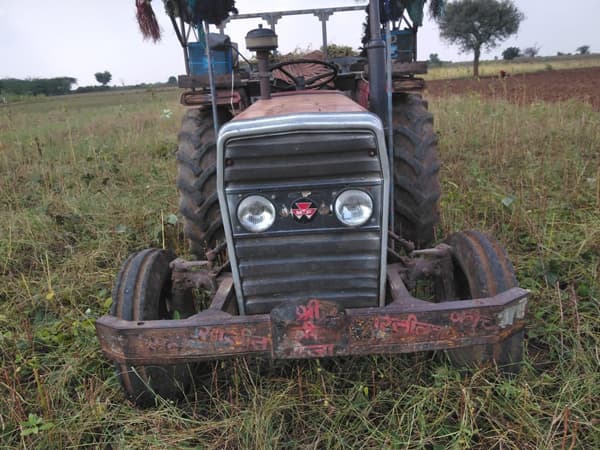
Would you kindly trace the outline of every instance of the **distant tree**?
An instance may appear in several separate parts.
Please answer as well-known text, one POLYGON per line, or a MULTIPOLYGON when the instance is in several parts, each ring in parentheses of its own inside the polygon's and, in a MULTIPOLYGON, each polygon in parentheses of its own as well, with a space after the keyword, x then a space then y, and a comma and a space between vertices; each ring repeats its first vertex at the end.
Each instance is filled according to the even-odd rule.
POLYGON ((437 19, 440 29, 440 34, 443 39, 460 47, 462 52, 474 52, 473 73, 475 77, 479 77, 479 62, 482 48, 490 49, 497 46, 499 42, 516 33, 524 16, 510 0, 460 0, 446 4, 445 13, 437 19))
POLYGON ((72 85, 77 83, 77 79, 70 77, 61 77, 57 78, 50 79, 51 85, 51 90, 49 95, 60 95, 65 94, 70 92, 72 88, 72 85))
POLYGON ((97 81, 98 82, 105 86, 111 81, 112 77, 111 73, 107 71, 103 71, 105 72, 99 72, 95 73, 95 77, 97 81))
POLYGON ((443 63, 440 59, 437 53, 433 53, 429 55, 429 65, 431 65, 433 67, 440 67, 443 63))
POLYGON ((517 47, 507 47, 502 53, 503 59, 506 60, 511 60, 520 56, 521 54, 520 49, 517 47))
POLYGON ((347 46, 334 44, 329 44, 327 47, 327 54, 329 58, 341 57, 352 56, 357 56, 358 52, 354 50, 351 46, 347 46))
POLYGON ((590 52, 590 46, 588 45, 582 45, 576 49, 576 52, 580 55, 588 55, 590 52))
POLYGON ((528 47, 523 50, 523 51, 524 56, 531 58, 536 58, 534 57, 538 56, 540 49, 537 45, 533 45, 535 46, 528 47))
POLYGON ((172 85, 176 85, 177 83, 178 82, 176 77, 174 76, 170 76, 168 79, 167 84, 172 85))

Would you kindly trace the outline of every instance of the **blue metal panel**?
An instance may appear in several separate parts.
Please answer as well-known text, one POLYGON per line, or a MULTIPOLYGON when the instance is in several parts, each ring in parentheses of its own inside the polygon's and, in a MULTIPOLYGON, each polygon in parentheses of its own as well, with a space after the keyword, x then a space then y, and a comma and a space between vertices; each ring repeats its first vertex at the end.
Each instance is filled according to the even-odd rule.
MULTIPOLYGON (((208 61, 206 53, 206 46, 204 42, 193 42, 188 44, 188 50, 190 69, 190 73, 193 75, 208 75, 208 61)), ((232 48, 226 48, 224 49, 212 49, 211 54, 213 66, 213 71, 215 75, 221 75, 231 73, 233 65, 232 48)))

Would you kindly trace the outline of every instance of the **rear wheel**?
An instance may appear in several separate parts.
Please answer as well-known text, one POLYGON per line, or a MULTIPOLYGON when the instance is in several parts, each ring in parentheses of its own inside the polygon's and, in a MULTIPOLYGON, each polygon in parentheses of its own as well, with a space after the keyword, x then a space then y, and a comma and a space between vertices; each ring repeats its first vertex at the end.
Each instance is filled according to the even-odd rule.
MULTIPOLYGON (((496 240, 477 231, 457 232, 448 237, 445 243, 452 247, 451 251, 454 269, 453 292, 443 292, 444 300, 461 300, 494 296, 518 285, 512 265, 504 249, 496 240)), ((494 344, 486 344, 448 350, 448 354, 452 362, 462 367, 474 367, 493 360, 503 371, 515 373, 519 371, 522 362, 523 352, 523 331, 519 331, 506 339, 494 344)))
MULTIPOLYGON (((191 253, 200 259, 204 258, 206 250, 214 247, 219 243, 224 241, 224 232, 218 200, 216 182, 217 175, 216 166, 216 140, 211 109, 191 109, 186 112, 178 138, 177 162, 178 166, 177 185, 180 197, 179 207, 184 221, 184 234, 189 243, 191 253)), ((229 118, 225 111, 220 111, 219 122, 226 122, 229 118)))
POLYGON ((402 237, 414 242, 419 247, 425 247, 435 239, 435 227, 439 221, 439 209, 440 187, 438 175, 440 166, 437 154, 437 137, 433 128, 433 116, 427 109, 427 104, 419 95, 409 94, 400 94, 393 97, 394 157, 394 190, 395 232, 402 237))
MULTIPOLYGON (((147 249, 132 255, 125 261, 118 275, 113 291, 113 302, 110 315, 129 321, 172 319, 174 315, 185 317, 193 314, 193 301, 188 302, 186 310, 174 312, 171 307, 171 271, 169 264, 176 256, 170 251, 155 249, 147 249)), ((131 366, 124 364, 116 364, 117 375, 127 396, 139 406, 147 406, 153 404, 157 396, 172 400, 180 399, 193 381, 190 367, 186 364, 166 366, 131 366)))

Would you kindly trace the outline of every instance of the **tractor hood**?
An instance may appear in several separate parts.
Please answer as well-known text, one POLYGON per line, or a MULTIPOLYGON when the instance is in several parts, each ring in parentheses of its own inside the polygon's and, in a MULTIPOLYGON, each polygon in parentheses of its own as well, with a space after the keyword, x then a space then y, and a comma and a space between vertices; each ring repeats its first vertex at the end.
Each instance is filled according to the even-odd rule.
POLYGON ((264 118, 284 115, 310 113, 365 113, 367 110, 353 101, 342 93, 337 91, 322 91, 309 90, 305 91, 297 91, 286 93, 273 94, 272 98, 268 99, 259 100, 234 118, 232 122, 243 120, 254 120, 264 118))

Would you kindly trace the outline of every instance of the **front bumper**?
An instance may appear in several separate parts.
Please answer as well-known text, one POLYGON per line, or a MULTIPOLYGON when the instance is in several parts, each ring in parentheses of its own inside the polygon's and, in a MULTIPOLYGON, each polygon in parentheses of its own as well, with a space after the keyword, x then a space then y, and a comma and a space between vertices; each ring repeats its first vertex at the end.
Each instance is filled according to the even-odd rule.
POLYGON ((269 314, 241 316, 226 312, 235 300, 233 285, 230 275, 221 278, 210 308, 183 320, 127 321, 111 316, 102 316, 96 323, 97 332, 104 355, 117 363, 131 365, 163 365, 248 355, 275 358, 297 359, 353 355, 400 353, 454 348, 483 344, 494 344, 524 329, 528 291, 516 287, 492 297, 479 299, 431 303, 411 297, 399 278, 399 268, 389 265, 388 272, 391 301, 386 307, 376 308, 345 309, 335 303, 310 299, 299 302, 285 304, 274 309, 269 314))

